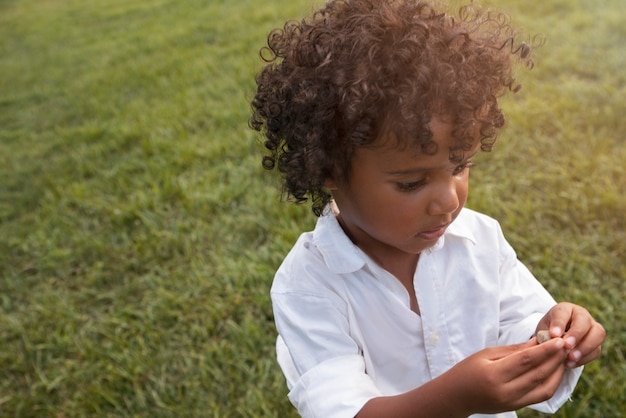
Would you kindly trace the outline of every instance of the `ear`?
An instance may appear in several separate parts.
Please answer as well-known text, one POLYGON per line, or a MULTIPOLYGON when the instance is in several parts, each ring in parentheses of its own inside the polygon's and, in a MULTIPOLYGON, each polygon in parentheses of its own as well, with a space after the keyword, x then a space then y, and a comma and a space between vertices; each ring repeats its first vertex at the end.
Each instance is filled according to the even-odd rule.
POLYGON ((328 177, 324 182, 324 187, 329 190, 333 191, 338 189, 336 181, 332 177, 328 177))

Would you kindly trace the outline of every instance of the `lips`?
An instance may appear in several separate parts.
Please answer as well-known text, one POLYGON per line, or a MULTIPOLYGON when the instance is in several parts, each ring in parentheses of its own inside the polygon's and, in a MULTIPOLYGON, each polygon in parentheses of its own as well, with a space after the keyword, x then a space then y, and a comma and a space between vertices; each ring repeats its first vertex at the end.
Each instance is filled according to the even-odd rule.
POLYGON ((424 231, 423 231, 418 234, 421 238, 425 240, 430 241, 436 240, 443 236, 449 224, 445 224, 430 230, 424 231))

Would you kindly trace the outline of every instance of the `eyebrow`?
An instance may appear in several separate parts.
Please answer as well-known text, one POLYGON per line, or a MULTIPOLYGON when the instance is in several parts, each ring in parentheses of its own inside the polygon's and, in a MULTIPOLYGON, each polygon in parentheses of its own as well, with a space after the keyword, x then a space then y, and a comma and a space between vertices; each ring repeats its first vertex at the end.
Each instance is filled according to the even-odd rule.
MULTIPOLYGON (((435 169, 442 168, 444 167, 416 167, 414 168, 410 168, 401 170, 397 170, 385 171, 385 173, 391 175, 396 176, 411 175, 416 174, 435 169)), ((469 155, 464 157, 462 161, 459 165, 463 162, 466 162, 477 155, 481 149, 479 149, 469 155)))
POLYGON ((416 174, 427 171, 437 167, 430 167, 428 168, 412 168, 403 170, 399 170, 385 171, 385 174, 393 175, 394 176, 398 176, 416 174))

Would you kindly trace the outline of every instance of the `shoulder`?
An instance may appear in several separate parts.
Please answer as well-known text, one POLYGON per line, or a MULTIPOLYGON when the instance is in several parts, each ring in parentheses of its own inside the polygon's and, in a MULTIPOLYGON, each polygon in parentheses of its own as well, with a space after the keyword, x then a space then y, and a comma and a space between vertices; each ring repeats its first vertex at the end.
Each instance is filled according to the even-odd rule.
POLYGON ((272 293, 279 292, 298 291, 303 292, 310 291, 314 291, 317 286, 313 283, 312 276, 317 276, 317 272, 324 270, 324 264, 323 257, 315 243, 313 232, 307 232, 300 235, 298 239, 280 265, 275 274, 273 284, 271 289, 272 293))
POLYGON ((364 258, 345 234, 334 217, 332 215, 319 217, 314 231, 303 233, 298 239, 280 266, 276 273, 272 287, 272 293, 306 293, 312 295, 326 295, 330 293, 339 293, 342 286, 343 277, 347 274, 360 270, 365 262, 364 258))

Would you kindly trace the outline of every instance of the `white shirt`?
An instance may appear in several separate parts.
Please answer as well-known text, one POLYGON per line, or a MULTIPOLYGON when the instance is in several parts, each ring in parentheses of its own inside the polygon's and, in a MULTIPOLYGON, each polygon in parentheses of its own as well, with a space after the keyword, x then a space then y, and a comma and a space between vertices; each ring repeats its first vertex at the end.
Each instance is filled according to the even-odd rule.
MULTIPOLYGON (((497 222, 489 217, 464 208, 459 216, 434 247, 421 254, 414 277, 414 286, 420 311, 419 315, 411 310, 408 292, 395 277, 375 263, 346 236, 335 217, 327 211, 318 221, 314 231, 302 234, 276 273, 271 293, 278 334, 277 347, 278 359, 290 389, 289 398, 303 417, 354 417, 367 401, 375 397, 404 393, 421 385, 440 375, 465 358, 486 347, 524 342, 531 338, 539 321, 555 302, 524 265, 519 262, 513 249, 506 241, 497 222)), ((554 412, 568 399, 582 371, 578 368, 567 372, 554 398, 533 407, 544 412, 554 412)), ((497 415, 515 418, 515 412, 497 415)))

